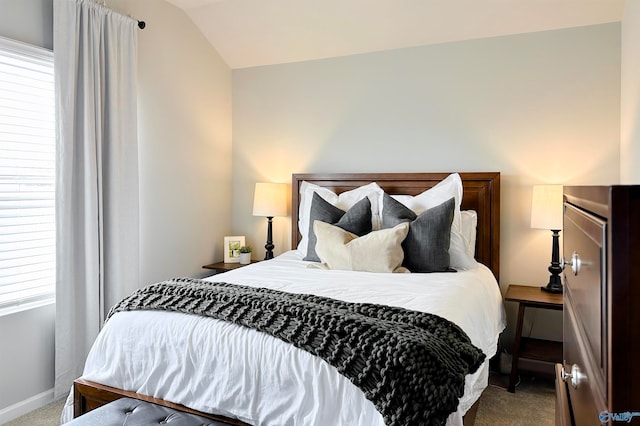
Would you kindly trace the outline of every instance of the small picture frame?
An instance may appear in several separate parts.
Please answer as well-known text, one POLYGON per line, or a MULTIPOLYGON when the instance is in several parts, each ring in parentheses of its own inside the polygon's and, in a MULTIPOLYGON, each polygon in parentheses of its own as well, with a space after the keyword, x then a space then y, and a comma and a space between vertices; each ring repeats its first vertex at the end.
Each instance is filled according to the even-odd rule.
POLYGON ((223 249, 224 253, 224 263, 240 263, 240 248, 245 245, 245 236, 225 236, 223 249))

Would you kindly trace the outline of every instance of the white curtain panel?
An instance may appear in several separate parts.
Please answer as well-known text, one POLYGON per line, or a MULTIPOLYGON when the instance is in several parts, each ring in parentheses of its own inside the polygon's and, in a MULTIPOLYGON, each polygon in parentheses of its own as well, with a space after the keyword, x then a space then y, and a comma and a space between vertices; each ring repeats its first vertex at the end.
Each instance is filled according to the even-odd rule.
POLYGON ((104 317, 110 306, 139 286, 139 216, 136 79, 137 75, 137 22, 91 1, 73 0, 54 0, 54 57, 56 88, 57 138, 57 193, 56 198, 57 250, 55 395, 61 396, 68 392, 73 380, 81 374, 86 355, 103 322, 104 317))

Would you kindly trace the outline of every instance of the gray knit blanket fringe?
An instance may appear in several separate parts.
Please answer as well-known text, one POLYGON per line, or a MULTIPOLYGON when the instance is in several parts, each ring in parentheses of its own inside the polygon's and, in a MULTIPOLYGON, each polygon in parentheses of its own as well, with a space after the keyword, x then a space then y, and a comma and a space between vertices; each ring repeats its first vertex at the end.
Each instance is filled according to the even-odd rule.
POLYGON ((448 416, 457 409, 459 398, 463 395, 465 375, 476 372, 486 356, 471 343, 469 338, 458 326, 436 315, 376 304, 352 303, 311 295, 290 293, 263 288, 255 288, 225 283, 215 283, 186 278, 179 278, 158 283, 136 291, 111 309, 107 319, 119 311, 140 310, 166 310, 200 315, 227 321, 261 331, 278 338, 325 360, 360 389, 382 415, 387 425, 444 425, 448 416))

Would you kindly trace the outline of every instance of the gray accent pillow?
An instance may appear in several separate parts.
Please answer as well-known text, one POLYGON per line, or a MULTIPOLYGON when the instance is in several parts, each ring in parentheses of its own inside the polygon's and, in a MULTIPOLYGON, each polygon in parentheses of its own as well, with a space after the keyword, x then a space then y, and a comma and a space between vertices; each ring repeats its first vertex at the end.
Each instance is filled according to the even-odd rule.
POLYGON ((456 272, 450 266, 449 250, 451 230, 455 206, 455 201, 453 197, 439 205, 425 211, 417 216, 412 210, 385 193, 383 197, 382 228, 391 228, 403 222, 410 222, 409 232, 402 245, 404 252, 404 260, 403 265, 412 272, 456 272))
POLYGON ((321 196, 314 192, 311 205, 309 220, 309 238, 306 257, 302 260, 308 261, 321 262, 317 254, 315 248, 317 241, 317 237, 314 231, 313 224, 317 220, 337 226, 358 236, 362 236, 372 231, 371 208, 371 204, 367 196, 354 205, 346 212, 326 201, 321 196))

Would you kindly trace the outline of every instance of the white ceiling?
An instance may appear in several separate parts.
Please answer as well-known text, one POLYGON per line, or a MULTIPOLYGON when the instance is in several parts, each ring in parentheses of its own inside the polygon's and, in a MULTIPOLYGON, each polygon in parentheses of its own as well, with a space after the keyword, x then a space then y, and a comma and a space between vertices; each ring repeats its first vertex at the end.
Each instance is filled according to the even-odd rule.
POLYGON ((324 58, 438 43, 621 21, 625 0, 167 0, 184 10, 232 69, 324 58))

